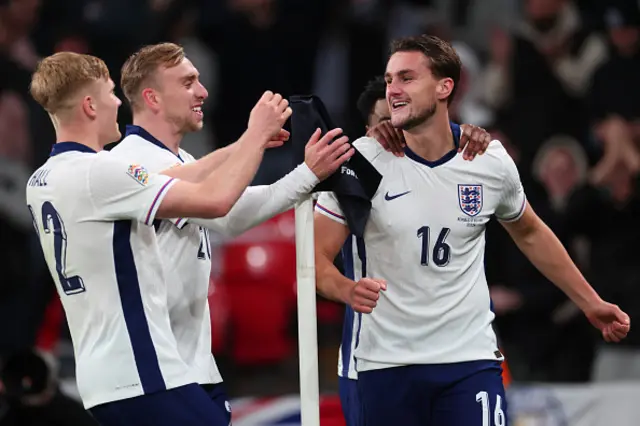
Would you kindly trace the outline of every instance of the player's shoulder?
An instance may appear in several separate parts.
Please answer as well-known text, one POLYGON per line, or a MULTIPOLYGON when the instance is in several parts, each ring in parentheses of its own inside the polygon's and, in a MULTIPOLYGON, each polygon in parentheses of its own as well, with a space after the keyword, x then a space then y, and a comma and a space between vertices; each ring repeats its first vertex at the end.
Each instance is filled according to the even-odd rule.
POLYGON ((494 138, 489 144, 485 153, 487 156, 496 158, 502 160, 506 157, 510 157, 508 152, 502 142, 494 138))
POLYGON ((194 156, 182 148, 179 148, 179 155, 181 159, 182 159, 184 163, 189 163, 197 161, 194 156))
POLYGON ((142 164, 151 172, 159 172, 175 165, 181 164, 180 160, 171 152, 163 148, 159 147, 136 134, 131 134, 124 137, 121 142, 112 149, 111 153, 124 160, 131 163, 142 164))
POLYGON ((353 146, 370 162, 374 162, 378 158, 386 152, 382 145, 374 138, 365 136, 360 138, 353 142, 353 146))

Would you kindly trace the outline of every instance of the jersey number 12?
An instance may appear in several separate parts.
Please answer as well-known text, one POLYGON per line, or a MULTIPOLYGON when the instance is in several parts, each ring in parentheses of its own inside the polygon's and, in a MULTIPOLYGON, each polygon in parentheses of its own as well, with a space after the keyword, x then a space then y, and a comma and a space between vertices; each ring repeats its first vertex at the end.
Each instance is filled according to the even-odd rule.
MULTIPOLYGON (((83 279, 79 276, 67 276, 66 271, 66 260, 67 236, 64 224, 60 216, 57 211, 51 203, 47 201, 42 205, 41 214, 44 233, 49 235, 53 234, 54 250, 54 255, 56 263, 56 270, 61 287, 65 294, 72 295, 86 291, 83 279)), ((37 233, 38 231, 37 222, 31 206, 28 206, 33 218, 37 233)))

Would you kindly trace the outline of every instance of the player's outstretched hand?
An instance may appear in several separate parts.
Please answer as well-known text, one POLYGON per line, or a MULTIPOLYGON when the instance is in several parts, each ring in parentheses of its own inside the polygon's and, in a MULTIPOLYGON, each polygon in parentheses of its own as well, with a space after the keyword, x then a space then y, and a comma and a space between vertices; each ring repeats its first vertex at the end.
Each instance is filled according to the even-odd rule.
POLYGON ((305 148, 305 162, 312 172, 317 176, 319 180, 324 180, 332 174, 346 161, 354 154, 355 150, 348 142, 348 138, 343 136, 333 140, 342 134, 342 129, 337 128, 329 131, 321 138, 321 130, 317 129, 309 140, 305 148))
POLYGON ((385 120, 372 127, 368 130, 366 135, 376 139, 386 151, 390 152, 399 157, 404 156, 404 149, 406 144, 402 130, 394 128, 389 120, 385 120))
POLYGON ((266 91, 251 111, 249 119, 248 128, 264 134, 268 136, 269 144, 283 137, 282 127, 292 114, 292 110, 289 106, 288 101, 279 94, 270 91, 266 91))
POLYGON ((463 152, 463 159, 468 160, 473 160, 477 154, 482 155, 488 147, 491 141, 491 135, 483 128, 468 124, 461 124, 461 131, 460 140, 458 152, 463 152))
POLYGON ((585 314, 593 326, 599 329, 602 333, 604 340, 608 342, 619 342, 626 337, 630 329, 630 317, 625 313, 616 305, 603 301, 599 301, 585 310, 585 314))
POLYGON ((386 291, 386 281, 378 279, 366 278, 362 278, 352 287, 350 294, 350 306, 357 312, 368 314, 372 312, 377 305, 380 291, 386 291))

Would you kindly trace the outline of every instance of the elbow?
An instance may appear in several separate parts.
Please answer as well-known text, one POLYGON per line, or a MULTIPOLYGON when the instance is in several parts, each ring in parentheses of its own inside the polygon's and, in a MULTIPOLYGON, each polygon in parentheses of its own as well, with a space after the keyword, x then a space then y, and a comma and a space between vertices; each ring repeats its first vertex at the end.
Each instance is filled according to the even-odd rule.
POLYGON ((231 210, 235 203, 235 199, 225 194, 221 194, 218 196, 214 196, 207 200, 206 204, 203 209, 205 214, 202 218, 217 218, 226 216, 231 210))

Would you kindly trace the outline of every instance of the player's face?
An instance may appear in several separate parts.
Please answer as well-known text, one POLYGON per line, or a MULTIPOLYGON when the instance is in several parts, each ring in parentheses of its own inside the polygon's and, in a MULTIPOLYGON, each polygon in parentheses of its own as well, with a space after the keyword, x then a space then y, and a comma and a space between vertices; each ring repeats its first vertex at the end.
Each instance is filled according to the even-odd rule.
POLYGON ((374 105, 373 110, 368 119, 368 127, 371 128, 375 126, 381 122, 390 120, 390 116, 389 105, 386 99, 379 99, 374 105))
POLYGON ((202 106, 205 100, 208 96, 208 92, 199 80, 199 72, 191 62, 186 58, 178 65, 169 69, 162 68, 159 72, 160 92, 162 100, 162 106, 165 117, 176 125, 180 133, 185 133, 199 131, 203 126, 203 117, 202 106))
POLYGON ((436 96, 436 91, 439 81, 435 79, 429 67, 428 59, 420 52, 398 52, 392 55, 388 62, 385 77, 387 84, 386 94, 390 110, 391 122, 394 127, 405 130, 409 130, 423 123, 434 115, 437 107, 436 96))
POLYGON ((114 94, 115 83, 110 79, 96 81, 97 96, 95 98, 95 105, 97 113, 96 118, 100 135, 100 141, 106 144, 120 140, 121 134, 117 122, 118 109, 121 104, 121 100, 114 94))

